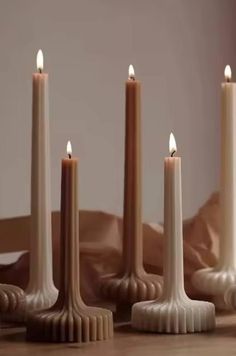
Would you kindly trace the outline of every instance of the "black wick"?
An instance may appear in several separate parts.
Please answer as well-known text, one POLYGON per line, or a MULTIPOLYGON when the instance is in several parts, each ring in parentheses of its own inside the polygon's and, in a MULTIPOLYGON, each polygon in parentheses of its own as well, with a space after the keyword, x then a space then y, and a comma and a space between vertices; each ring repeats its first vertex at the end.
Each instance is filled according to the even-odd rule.
POLYGON ((71 154, 69 152, 68 156, 70 160, 71 158, 71 154))
POLYGON ((176 152, 175 150, 171 153, 171 157, 173 157, 176 152))

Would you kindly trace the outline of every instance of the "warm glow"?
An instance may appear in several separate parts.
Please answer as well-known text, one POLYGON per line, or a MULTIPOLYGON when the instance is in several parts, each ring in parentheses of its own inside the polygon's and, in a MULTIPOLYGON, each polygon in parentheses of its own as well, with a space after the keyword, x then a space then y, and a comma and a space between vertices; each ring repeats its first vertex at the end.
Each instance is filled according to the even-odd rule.
POLYGON ((231 67, 228 65, 226 65, 224 72, 224 74, 226 81, 230 81, 232 76, 232 74, 231 67))
POLYGON ((72 146, 70 141, 68 141, 67 144, 67 155, 70 156, 72 155, 72 146))
POLYGON ((36 62, 38 71, 41 72, 43 71, 44 63, 43 53, 41 49, 40 49, 37 54, 37 57, 36 62))
POLYGON ((172 132, 171 132, 169 140, 169 151, 171 156, 175 155, 173 154, 176 153, 177 149, 175 138, 172 132))
POLYGON ((135 75, 134 68, 132 64, 130 64, 129 67, 128 71, 129 79, 135 79, 135 75))

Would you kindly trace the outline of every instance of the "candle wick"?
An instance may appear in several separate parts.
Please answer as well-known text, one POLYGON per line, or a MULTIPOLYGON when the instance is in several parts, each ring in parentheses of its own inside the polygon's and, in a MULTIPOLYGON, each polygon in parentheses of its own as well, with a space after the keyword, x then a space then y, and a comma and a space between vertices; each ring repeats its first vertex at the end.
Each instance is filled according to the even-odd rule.
POLYGON ((135 76, 134 75, 130 75, 129 78, 129 80, 135 81, 135 76))
POLYGON ((68 156, 70 160, 71 158, 71 154, 69 152, 68 156))
POLYGON ((42 71, 42 68, 38 68, 38 71, 41 75, 42 71))
POLYGON ((173 152, 172 150, 171 157, 173 157, 176 152, 175 149, 173 152))
POLYGON ((230 83, 228 82, 230 82, 230 78, 228 77, 227 76, 226 82, 230 83))

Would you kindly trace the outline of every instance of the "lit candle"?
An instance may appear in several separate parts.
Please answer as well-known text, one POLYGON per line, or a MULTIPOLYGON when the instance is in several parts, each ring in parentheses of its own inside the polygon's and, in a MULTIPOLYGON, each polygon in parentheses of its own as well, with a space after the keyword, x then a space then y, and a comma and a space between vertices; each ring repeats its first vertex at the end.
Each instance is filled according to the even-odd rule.
POLYGON ((32 149, 31 172, 31 227, 30 250, 30 278, 26 293, 27 309, 30 310, 44 309, 51 306, 55 302, 58 292, 53 283, 52 264, 52 242, 51 219, 51 202, 50 179, 50 155, 49 132, 49 109, 48 86, 48 74, 43 72, 43 52, 39 50, 37 56, 37 68, 38 72, 33 74, 32 130, 32 149))
MULTIPOLYGON (((220 191, 220 230, 219 259, 218 263, 214 268, 202 269, 196 272, 193 277, 193 284, 198 290, 208 295, 212 295, 215 304, 218 309, 225 309, 232 308, 225 301, 224 295, 226 290, 230 287, 236 284, 236 179, 236 90, 236 83, 231 82, 232 73, 229 65, 226 65, 224 72, 225 81, 221 85, 222 114, 221 112, 221 168, 220 191)), ((231 299, 231 303, 236 308, 236 297, 234 301, 232 289, 227 298, 229 304, 231 299)))
POLYGON ((118 309, 123 309, 124 306, 129 308, 133 303, 143 300, 148 300, 156 298, 160 295, 162 288, 162 279, 156 275, 146 273, 143 267, 143 245, 142 222, 141 172, 141 90, 141 85, 140 81, 136 79, 134 68, 130 65, 128 71, 128 79, 125 84, 126 93, 125 114, 125 166, 124 189, 124 205, 123 228, 123 260, 122 271, 114 276, 105 277, 102 281, 101 291, 106 298, 116 302, 118 309))
POLYGON ((164 167, 164 234, 165 238, 164 243, 164 281, 163 294, 159 300, 148 302, 142 302, 134 304, 132 311, 132 326, 137 329, 161 333, 189 333, 205 331, 213 329, 215 325, 215 309, 213 304, 208 302, 196 301, 189 299, 185 292, 184 285, 183 256, 182 206, 181 162, 181 157, 175 157, 177 150, 174 134, 170 133, 169 146, 170 157, 165 158, 164 167))
POLYGON ((220 202, 221 217, 220 230, 220 244, 219 267, 223 267, 227 269, 234 269, 234 283, 236 283, 236 180, 235 182, 236 176, 236 83, 231 83, 231 69, 229 65, 227 65, 224 72, 225 76, 225 81, 222 85, 222 109, 221 132, 221 179, 220 202))
POLYGON ((128 271, 136 273, 143 264, 143 252, 142 229, 142 215, 141 180, 141 128, 140 124, 141 110, 141 102, 140 98, 141 84, 135 77, 134 67, 130 64, 128 80, 126 82, 126 122, 125 145, 125 167, 124 190, 123 244, 123 249, 124 265, 128 271))
POLYGON ((68 157, 62 160, 61 193, 61 223, 60 246, 61 257, 60 274, 60 288, 58 298, 56 303, 51 309, 31 314, 28 319, 27 330, 27 339, 34 341, 59 342, 86 342, 107 339, 113 337, 113 323, 112 312, 105 309, 85 306, 80 294, 79 253, 79 217, 77 196, 78 194, 78 185, 77 170, 78 162, 77 158, 72 157, 72 147, 70 141, 67 142, 67 153, 68 157))

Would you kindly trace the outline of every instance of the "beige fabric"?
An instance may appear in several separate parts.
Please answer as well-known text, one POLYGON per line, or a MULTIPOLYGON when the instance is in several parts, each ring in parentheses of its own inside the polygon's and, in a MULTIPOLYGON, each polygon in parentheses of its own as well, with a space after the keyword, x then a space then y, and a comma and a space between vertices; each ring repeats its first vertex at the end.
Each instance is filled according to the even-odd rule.
MULTIPOLYGON (((81 291, 84 298, 87 302, 92 302, 100 300, 99 289, 99 282, 100 276, 109 273, 115 273, 119 271, 121 264, 122 238, 122 219, 116 216, 102 212, 80 211, 80 225, 81 277, 81 291)), ((214 193, 193 218, 184 222, 184 248, 185 282, 186 290, 191 297, 197 295, 191 283, 191 276, 194 271, 200 268, 214 265, 217 261, 218 252, 219 210, 219 198, 218 193, 214 193)), ((143 228, 144 250, 144 266, 147 271, 154 273, 162 274, 163 236, 163 228, 161 225, 152 223, 144 223, 143 228)), ((0 267, 0 282, 15 284, 24 288, 28 280, 28 270, 29 260, 27 252, 17 262, 12 265, 0 267)), ((55 282, 58 286, 59 247, 58 238, 59 240, 60 220, 59 213, 54 213, 53 218, 54 275, 55 282)), ((27 218, 23 218, 27 227, 27 240, 29 235, 28 226, 29 224, 27 218)))

